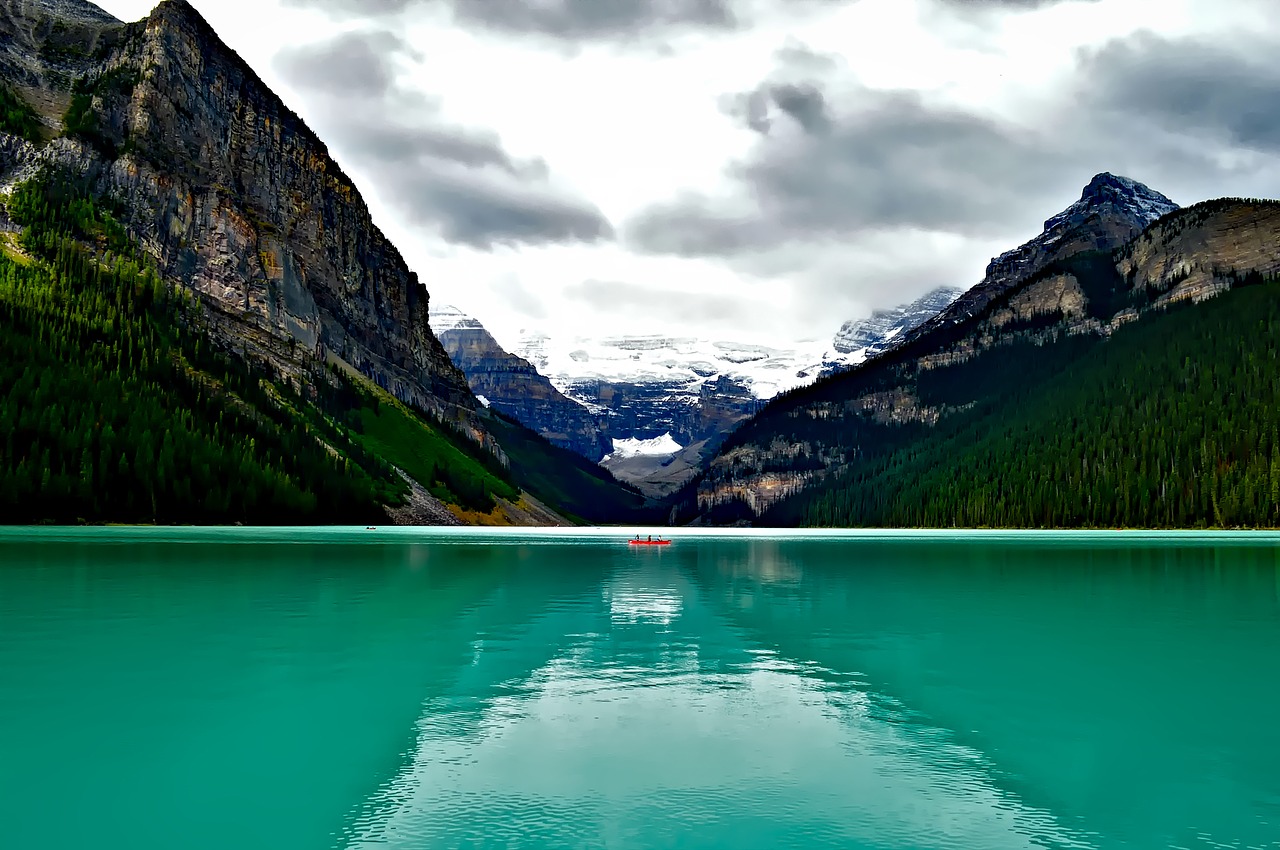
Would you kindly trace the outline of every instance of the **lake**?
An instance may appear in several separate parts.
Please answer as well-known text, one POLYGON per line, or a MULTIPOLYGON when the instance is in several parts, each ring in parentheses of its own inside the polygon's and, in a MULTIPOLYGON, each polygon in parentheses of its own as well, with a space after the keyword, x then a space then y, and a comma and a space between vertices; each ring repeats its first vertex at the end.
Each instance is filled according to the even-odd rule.
POLYGON ((846 534, 678 533, 670 548, 627 547, 624 531, 0 529, 0 846, 17 850, 419 848, 1280 848, 1280 536, 1220 534, 850 533, 846 534))

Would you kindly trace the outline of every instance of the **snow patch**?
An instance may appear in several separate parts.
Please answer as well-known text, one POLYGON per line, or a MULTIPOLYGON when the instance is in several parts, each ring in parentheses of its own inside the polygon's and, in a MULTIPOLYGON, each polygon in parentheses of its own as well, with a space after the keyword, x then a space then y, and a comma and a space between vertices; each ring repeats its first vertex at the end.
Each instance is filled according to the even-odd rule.
POLYGON ((629 458, 643 456, 663 457, 672 456, 682 451, 684 447, 675 441, 669 432, 660 437, 644 440, 633 438, 623 440, 613 439, 614 451, 605 457, 602 462, 617 458, 629 458))
POLYGON ((438 336, 448 331, 455 330, 483 330, 481 323, 455 307, 446 304, 444 305, 432 305, 429 310, 429 324, 433 332, 438 336))
POLYGON ((766 400, 781 392, 808 382, 800 373, 804 367, 820 361, 828 343, 808 339, 791 348, 773 348, 754 344, 651 335, 621 337, 553 339, 543 332, 523 333, 510 351, 532 363, 560 391, 583 403, 583 393, 577 392, 577 386, 592 383, 684 385, 695 403, 702 386, 724 376, 742 383, 757 399, 766 400))

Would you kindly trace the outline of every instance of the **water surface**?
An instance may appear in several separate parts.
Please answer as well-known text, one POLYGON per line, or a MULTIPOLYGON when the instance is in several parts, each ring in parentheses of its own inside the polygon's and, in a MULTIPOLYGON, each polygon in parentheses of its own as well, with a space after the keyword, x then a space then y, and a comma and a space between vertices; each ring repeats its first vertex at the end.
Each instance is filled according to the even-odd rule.
POLYGON ((68 848, 637 848, 1280 848, 1280 539, 1257 535, 1150 535, 899 534, 679 536, 671 548, 631 550, 617 536, 576 532, 159 530, 0 530, 0 848, 68 848))

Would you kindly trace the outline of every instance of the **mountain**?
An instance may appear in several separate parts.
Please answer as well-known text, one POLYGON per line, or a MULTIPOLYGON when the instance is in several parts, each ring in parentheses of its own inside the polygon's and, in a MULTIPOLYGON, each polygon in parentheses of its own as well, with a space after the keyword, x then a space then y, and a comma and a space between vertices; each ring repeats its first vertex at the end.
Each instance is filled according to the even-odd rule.
MULTIPOLYGON (((145 245, 163 278, 180 281, 209 305, 213 334, 284 373, 299 373, 303 356, 349 364, 401 399, 437 412, 476 406, 465 380, 429 330, 427 291, 372 221, 362 198, 313 132, 276 97, 185 0, 164 0, 143 23, 119 26, 82 44, 63 44, 55 55, 76 55, 75 63, 57 68, 85 69, 66 93, 59 90, 65 79, 51 68, 34 72, 51 99, 66 103, 66 135, 42 149, 20 149, 2 163, 7 173, 40 162, 53 163, 90 175, 98 188, 124 200, 124 224, 145 245)), ((85 4, 65 1, 21 5, 41 15, 82 8, 78 19, 92 17, 85 4)))
POLYGON ((660 462, 647 455, 635 462, 621 463, 617 455, 604 465, 616 475, 654 497, 666 495, 687 481, 712 454, 726 434, 781 390, 812 380, 817 370, 806 371, 804 365, 819 362, 821 349, 782 349, 752 344, 655 335, 555 338, 539 333, 525 333, 515 347, 517 353, 529 361, 565 395, 605 418, 607 432, 617 447, 631 440, 645 441, 668 435, 681 448, 677 454, 660 462))
POLYGON ((946 309, 904 336, 903 343, 931 332, 938 327, 960 323, 978 314, 994 300, 1058 259, 1086 251, 1109 251, 1123 245, 1161 217, 1179 209, 1178 205, 1165 196, 1136 181, 1104 172, 1095 176, 1084 189, 1079 200, 1045 222, 1040 235, 992 260, 982 281, 966 292, 946 309))
POLYGON ((452 360, 464 373, 472 390, 483 404, 493 407, 540 434, 553 444, 573 451, 593 461, 598 461, 611 450, 612 443, 606 436, 607 418, 562 394, 531 363, 504 350, 480 322, 449 305, 432 306, 429 317, 432 328, 452 360))
POLYGON ((593 465, 578 466, 541 438, 483 408, 429 326, 428 291, 375 224, 359 193, 316 136, 215 33, 185 0, 163 0, 145 20, 128 25, 79 0, 15 0, 0 6, 0 384, 8 388, 0 409, 0 519, 11 522, 352 523, 366 522, 535 524, 624 520, 641 515, 645 500, 593 465))
POLYGON ((781 396, 728 439, 699 482, 686 488, 675 521, 720 524, 832 525, 1093 526, 1275 525, 1280 522, 1280 368, 1274 351, 1280 322, 1280 203, 1228 198, 1183 209, 1135 181, 1101 173, 1066 212, 1047 221, 1044 234, 992 263, 983 282, 887 352, 849 371, 781 396))
POLYGON ((906 337, 908 333, 936 316, 964 294, 963 290, 951 287, 941 287, 931 291, 915 301, 891 309, 875 311, 869 318, 847 321, 834 336, 833 349, 824 356, 821 372, 824 376, 855 365, 880 354, 906 337))
POLYGON ((713 454, 725 436, 777 394, 810 383, 820 375, 852 365, 881 350, 953 301, 960 291, 940 288, 910 304, 877 313, 867 320, 846 323, 830 348, 811 340, 786 349, 755 344, 657 335, 557 338, 541 333, 524 333, 514 348, 562 393, 600 416, 601 430, 611 436, 613 448, 602 464, 621 480, 629 482, 655 498, 669 495, 690 479, 713 454), (662 442, 664 452, 631 452, 629 446, 662 442))
MULTIPOLYGON (((738 391, 755 399, 769 399, 781 391, 798 386, 813 378, 813 374, 800 374, 804 364, 814 362, 817 343, 788 348, 777 348, 751 343, 668 336, 654 334, 596 337, 553 338, 546 334, 533 332, 523 334, 515 345, 515 352, 531 362, 566 394, 585 402, 617 410, 607 386, 640 385, 664 385, 688 402, 699 396, 702 388, 723 379, 732 382, 738 391)), ((657 432, 654 437, 667 430, 657 413, 651 423, 639 427, 657 432)), ((687 438, 696 432, 677 427, 672 433, 687 438)))

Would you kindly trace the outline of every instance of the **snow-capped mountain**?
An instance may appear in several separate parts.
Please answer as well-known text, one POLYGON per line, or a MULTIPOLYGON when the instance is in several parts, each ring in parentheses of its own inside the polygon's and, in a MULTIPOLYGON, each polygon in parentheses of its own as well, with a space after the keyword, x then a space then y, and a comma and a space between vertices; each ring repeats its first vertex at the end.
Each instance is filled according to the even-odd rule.
POLYGON ((466 376, 469 386, 483 407, 496 409, 537 432, 552 443, 578 453, 592 461, 599 461, 612 444, 606 433, 609 424, 607 419, 562 394, 529 362, 504 350, 480 322, 452 306, 432 304, 429 311, 429 324, 453 362, 466 376))
POLYGON ((485 330, 482 324, 477 320, 451 305, 439 305, 432 303, 429 309, 429 323, 433 332, 438 336, 449 331, 460 330, 485 330))
POLYGON ((1085 251, 1113 250, 1140 233, 1158 219, 1181 208, 1162 194, 1132 179, 1104 172, 1095 175, 1082 192, 1080 199, 1058 214, 1045 221, 1042 233, 1020 246, 993 259, 987 269, 985 278, 936 316, 902 337, 903 341, 921 336, 942 325, 954 325, 979 312, 1012 286, 1043 269, 1055 260, 1085 251))
MULTIPOLYGON (((808 340, 789 347, 655 335, 556 338, 542 332, 524 332, 509 352, 502 347, 478 320, 449 305, 431 305, 430 326, 486 405, 503 411, 552 440, 598 461, 603 456, 612 470, 625 477, 632 470, 652 471, 644 464, 627 461, 682 455, 682 473, 692 474, 702 453, 712 451, 729 431, 779 393, 811 382, 825 372, 856 364, 883 349, 954 300, 959 290, 937 289, 914 302, 845 324, 832 340, 808 340)), ((668 484, 679 484, 670 464, 661 465, 668 484)))
POLYGON ((1162 194, 1132 179, 1104 172, 1095 176, 1083 191, 1081 198, 1065 210, 1044 223, 1045 244, 1050 246, 1057 240, 1061 240, 1073 226, 1103 206, 1111 206, 1113 214, 1127 215, 1144 227, 1167 214, 1180 209, 1178 205, 1162 194))
POLYGON ((533 363, 559 390, 591 406, 599 406, 594 387, 599 384, 662 384, 691 399, 696 398, 703 387, 725 377, 762 401, 814 379, 814 373, 804 368, 818 361, 826 345, 819 341, 803 343, 793 348, 775 348, 753 344, 656 335, 617 336, 601 338, 582 337, 555 339, 543 333, 531 332, 523 334, 515 346, 515 353, 533 363))
POLYGON ((822 366, 824 374, 856 365, 886 350, 907 333, 937 315, 963 294, 963 290, 951 287, 939 287, 913 302, 890 309, 876 311, 868 318, 846 322, 835 335, 833 349, 825 355, 822 366))
MULTIPOLYGON (((608 423, 608 433, 621 448, 630 439, 644 444, 667 435, 689 455, 681 469, 692 475, 701 456, 712 451, 732 428, 751 415, 777 393, 813 379, 817 372, 804 372, 797 364, 820 362, 821 346, 816 343, 806 348, 780 349, 757 345, 652 335, 556 338, 543 333, 525 333, 514 347, 518 354, 532 363, 559 391, 602 416, 608 423)), ((615 451, 608 466, 619 476, 640 486, 651 470, 645 464, 614 465, 627 458, 615 451)), ((672 472, 668 464, 662 474, 672 472)))

